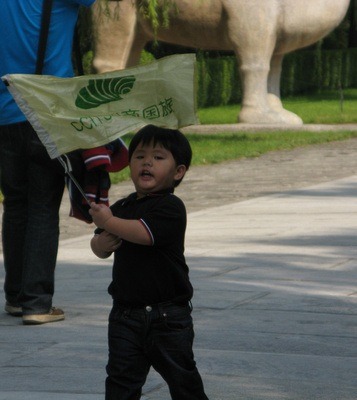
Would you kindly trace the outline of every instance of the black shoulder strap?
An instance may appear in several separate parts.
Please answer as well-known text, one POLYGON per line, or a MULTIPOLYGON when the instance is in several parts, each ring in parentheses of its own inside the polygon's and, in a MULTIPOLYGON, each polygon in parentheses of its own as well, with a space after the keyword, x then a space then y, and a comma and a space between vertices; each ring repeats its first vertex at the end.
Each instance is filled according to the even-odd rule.
MULTIPOLYGON (((47 43, 49 29, 50 23, 53 0, 43 0, 43 4, 41 25, 37 56, 37 60, 35 74, 42 74, 47 43)), ((77 20, 76 28, 74 34, 74 44, 75 56, 77 68, 78 75, 84 75, 84 73, 81 55, 80 46, 80 39, 78 22, 77 20)))
POLYGON ((82 76, 80 75, 84 75, 84 69, 82 61, 82 57, 80 45, 80 35, 79 22, 79 18, 78 20, 75 27, 73 45, 74 50, 75 64, 77 68, 77 75, 82 76))
POLYGON ((50 23, 52 6, 53 0, 43 0, 42 16, 41 23, 41 27, 39 40, 37 56, 37 60, 35 74, 42 74, 47 43, 49 29, 50 23))

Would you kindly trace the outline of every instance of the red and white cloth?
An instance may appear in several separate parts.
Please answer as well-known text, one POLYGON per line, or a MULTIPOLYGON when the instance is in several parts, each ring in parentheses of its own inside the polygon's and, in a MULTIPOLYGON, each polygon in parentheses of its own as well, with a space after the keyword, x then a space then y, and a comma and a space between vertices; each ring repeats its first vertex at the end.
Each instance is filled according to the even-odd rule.
MULTIPOLYGON (((109 206, 109 190, 111 185, 109 172, 117 172, 125 168, 129 163, 127 147, 121 139, 117 139, 108 145, 86 150, 76 151, 68 155, 72 166, 72 174, 82 188, 86 196, 89 201, 104 204, 109 206)), ((69 215, 86 222, 91 223, 92 219, 88 211, 89 206, 86 200, 71 180, 67 177, 67 185, 70 197, 71 207, 69 215)))

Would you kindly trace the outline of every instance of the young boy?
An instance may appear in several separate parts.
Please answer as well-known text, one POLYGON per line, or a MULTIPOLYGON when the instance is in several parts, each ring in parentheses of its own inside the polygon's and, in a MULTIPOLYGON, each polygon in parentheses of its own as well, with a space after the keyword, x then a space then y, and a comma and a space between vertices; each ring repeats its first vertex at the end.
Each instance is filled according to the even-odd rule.
POLYGON ((98 228, 90 243, 93 251, 99 258, 108 258, 114 251, 113 279, 108 290, 113 298, 113 307, 109 317, 109 359, 107 367, 106 400, 140 400, 142 389, 151 366, 157 370, 167 383, 173 400, 207 400, 200 375, 195 364, 192 348, 194 336, 190 302, 193 292, 184 255, 184 241, 186 225, 186 211, 183 202, 173 194, 175 187, 179 185, 190 165, 192 152, 189 142, 180 131, 160 128, 148 124, 133 137, 129 147, 129 167, 136 192, 108 207, 92 203, 90 213, 98 228))

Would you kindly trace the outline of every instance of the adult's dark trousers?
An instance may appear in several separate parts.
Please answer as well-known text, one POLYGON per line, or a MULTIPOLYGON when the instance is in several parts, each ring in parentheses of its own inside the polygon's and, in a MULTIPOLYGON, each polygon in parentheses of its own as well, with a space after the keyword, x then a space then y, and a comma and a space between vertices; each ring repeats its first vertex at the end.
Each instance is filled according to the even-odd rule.
POLYGON ((2 236, 5 273, 5 279, 4 288, 6 300, 13 304, 22 306, 24 314, 47 313, 52 305, 52 299, 54 292, 54 274, 57 256, 59 235, 59 208, 61 203, 64 187, 64 173, 58 160, 51 160, 45 148, 28 122, 23 122, 15 124, 0 126, 0 160, 1 190, 4 196, 2 226, 2 236))
POLYGON ((109 318, 109 359, 107 367, 106 392, 105 400, 140 400, 142 390, 151 366, 160 374, 167 383, 173 400, 208 400, 204 390, 201 377, 197 369, 192 349, 194 334, 190 306, 180 306, 172 304, 163 304, 138 308, 130 308, 114 305, 109 318))

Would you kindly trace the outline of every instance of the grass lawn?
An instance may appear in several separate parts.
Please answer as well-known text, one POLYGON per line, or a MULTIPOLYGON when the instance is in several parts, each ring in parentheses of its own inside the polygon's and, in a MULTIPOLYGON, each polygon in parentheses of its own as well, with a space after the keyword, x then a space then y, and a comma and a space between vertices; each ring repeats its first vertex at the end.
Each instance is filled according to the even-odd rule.
MULTIPOLYGON (((339 92, 326 92, 319 94, 313 94, 305 96, 283 99, 283 104, 286 109, 295 113, 300 116, 305 124, 330 124, 357 123, 357 89, 347 89, 343 91, 343 101, 339 92)), ((198 110, 199 119, 202 124, 232 124, 237 122, 237 116, 240 110, 240 105, 231 105, 222 107, 214 107, 198 110)))

